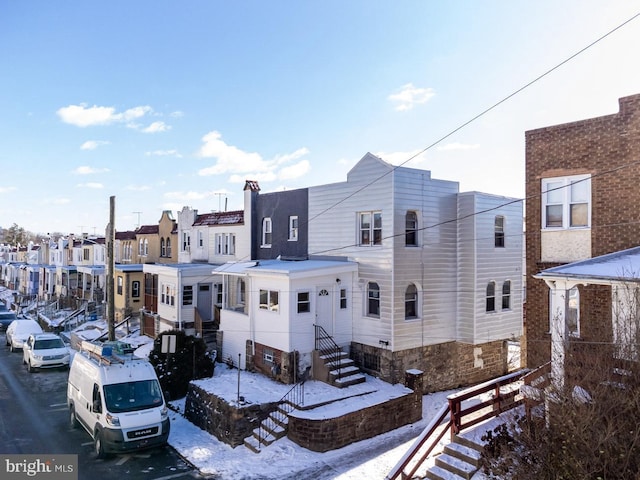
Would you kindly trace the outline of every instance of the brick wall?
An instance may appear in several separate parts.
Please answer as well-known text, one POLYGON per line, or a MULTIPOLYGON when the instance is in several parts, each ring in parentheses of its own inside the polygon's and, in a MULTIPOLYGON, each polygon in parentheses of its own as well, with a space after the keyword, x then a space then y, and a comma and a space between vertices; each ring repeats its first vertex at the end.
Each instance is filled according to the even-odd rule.
MULTIPOLYGON (((555 265, 541 263, 540 235, 541 227, 541 178, 582 174, 592 174, 591 256, 597 256, 640 245, 640 149, 640 94, 619 99, 619 112, 616 114, 539 129, 526 132, 526 233, 527 317, 525 326, 526 356, 525 362, 528 367, 534 368, 550 360, 549 314, 548 309, 549 292, 545 282, 531 278, 544 269, 555 265)), ((609 288, 589 287, 580 290, 581 333, 588 339, 601 335, 610 336, 611 314, 609 310, 609 288)))

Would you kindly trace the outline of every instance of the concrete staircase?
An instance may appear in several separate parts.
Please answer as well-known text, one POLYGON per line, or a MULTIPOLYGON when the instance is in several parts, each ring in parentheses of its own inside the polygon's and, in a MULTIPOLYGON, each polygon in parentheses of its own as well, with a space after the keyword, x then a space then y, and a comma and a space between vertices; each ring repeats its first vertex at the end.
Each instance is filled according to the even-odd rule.
POLYGON ((260 426, 252 431, 252 435, 244 439, 244 445, 255 453, 260 453, 261 449, 270 445, 277 440, 287 435, 288 421, 288 414, 298 407, 289 401, 282 401, 279 405, 276 411, 270 413, 268 417, 262 421, 260 426))
POLYGON ((331 350, 318 352, 318 358, 322 363, 319 369, 324 370, 324 374, 320 380, 325 379, 326 383, 341 388, 365 382, 366 378, 362 372, 348 356, 343 350, 331 350))
POLYGON ((457 435, 452 442, 446 445, 442 453, 435 458, 435 464, 427 470, 426 478, 432 480, 470 480, 479 470, 481 466, 481 453, 484 445, 476 443, 472 440, 463 436, 457 435))

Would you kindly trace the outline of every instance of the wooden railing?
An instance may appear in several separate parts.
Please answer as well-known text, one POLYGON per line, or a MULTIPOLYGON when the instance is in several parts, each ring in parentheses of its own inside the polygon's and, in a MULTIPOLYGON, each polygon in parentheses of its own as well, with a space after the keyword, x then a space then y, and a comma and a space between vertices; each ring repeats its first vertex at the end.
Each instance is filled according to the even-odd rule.
POLYGON ((483 383, 448 396, 448 403, 442 407, 405 454, 385 478, 385 480, 406 479, 411 479, 431 453, 449 429, 452 438, 463 430, 518 406, 523 403, 523 399, 519 392, 519 387, 522 382, 523 376, 530 370, 521 370, 483 383))

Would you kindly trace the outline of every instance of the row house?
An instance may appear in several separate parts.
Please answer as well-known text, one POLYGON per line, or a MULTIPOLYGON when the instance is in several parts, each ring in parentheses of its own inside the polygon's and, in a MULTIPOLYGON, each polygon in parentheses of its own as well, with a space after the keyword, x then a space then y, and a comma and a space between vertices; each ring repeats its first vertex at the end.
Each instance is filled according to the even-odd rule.
POLYGON ((222 265, 215 273, 223 276, 223 306, 220 325, 223 359, 276 375, 283 381, 294 382, 309 368, 320 332, 334 339, 364 370, 393 383, 401 382, 407 369, 420 369, 426 373, 425 391, 438 390, 487 379, 505 373, 507 366, 507 340, 520 338, 522 330, 522 205, 517 200, 474 192, 459 194, 458 183, 432 179, 429 171, 395 167, 368 153, 348 174, 347 181, 295 191, 255 196, 252 260, 222 265))
MULTIPOLYGON (((533 130, 526 132, 526 217, 527 318, 525 329, 526 365, 533 368, 552 361, 552 378, 560 387, 565 383, 566 364, 569 360, 595 358, 597 351, 593 346, 617 343, 621 311, 637 311, 638 271, 640 267, 637 250, 640 239, 640 211, 635 207, 640 200, 638 185, 640 177, 640 94, 619 99, 619 111, 614 114, 533 130), (629 296, 625 291, 637 292, 629 296)), ((637 344, 637 335, 633 332, 629 339, 637 344)))

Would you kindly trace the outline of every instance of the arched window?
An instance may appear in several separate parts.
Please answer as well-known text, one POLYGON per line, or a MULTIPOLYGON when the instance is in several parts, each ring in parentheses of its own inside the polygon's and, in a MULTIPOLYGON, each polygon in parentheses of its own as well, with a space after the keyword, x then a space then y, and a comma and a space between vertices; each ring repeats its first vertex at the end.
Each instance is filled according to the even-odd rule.
POLYGON ((417 246, 417 231, 418 227, 417 216, 416 212, 412 211, 407 211, 406 215, 405 226, 405 245, 410 246, 417 246))
POLYGON ((414 284, 409 284, 405 292, 405 319, 414 319, 418 317, 417 312, 417 290, 414 284))
POLYGON ((144 242, 144 250, 143 255, 146 256, 148 255, 148 250, 149 246, 148 243, 148 239, 145 239, 144 242))
POLYGON ((160 252, 161 257, 165 257, 166 256, 166 252, 165 239, 163 238, 161 238, 160 246, 161 254, 160 252))
POLYGON ((489 282, 486 288, 486 312, 495 312, 495 282, 489 282))
POLYGON ((167 257, 171 257, 172 256, 171 241, 170 237, 167 237, 166 242, 166 249, 167 257))
POLYGON ((511 308, 511 282, 508 280, 503 283, 502 290, 502 310, 507 310, 511 308))
POLYGON ((369 282, 367 285, 367 316, 380 317, 380 292, 379 285, 374 282, 369 282))
POLYGON ((144 243, 143 239, 140 239, 139 244, 138 254, 141 256, 144 255, 144 243))

